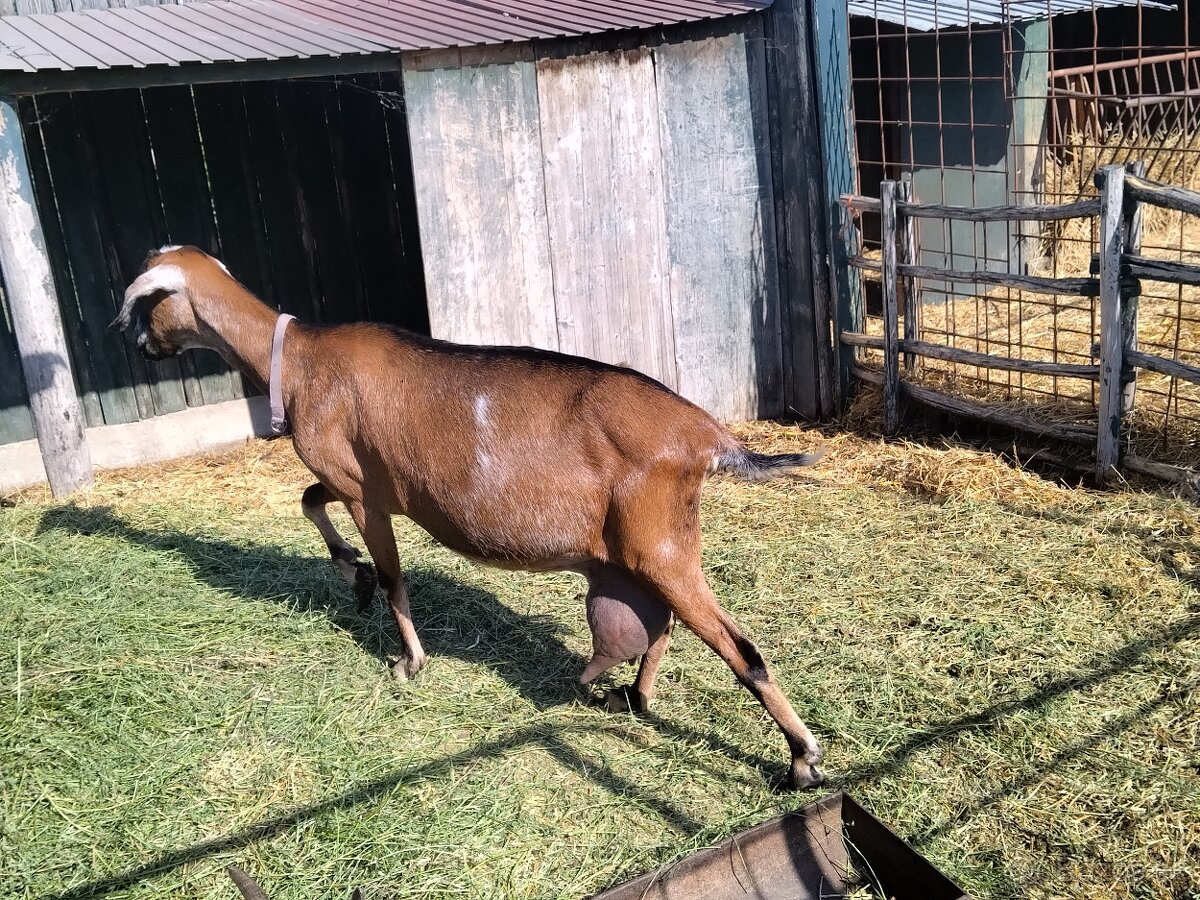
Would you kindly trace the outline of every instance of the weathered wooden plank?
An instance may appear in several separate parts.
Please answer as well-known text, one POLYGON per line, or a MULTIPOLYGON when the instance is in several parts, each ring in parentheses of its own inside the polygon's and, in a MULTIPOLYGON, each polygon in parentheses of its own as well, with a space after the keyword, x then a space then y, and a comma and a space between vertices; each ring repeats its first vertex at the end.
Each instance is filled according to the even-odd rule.
MULTIPOLYGON (((192 97, 191 89, 186 87, 170 87, 147 90, 142 93, 148 133, 155 155, 155 171, 157 190, 164 217, 167 239, 170 243, 195 245, 218 258, 222 257, 222 247, 218 239, 208 181, 192 97)), ((188 392, 188 405, 221 402, 241 395, 233 389, 230 369, 216 353, 207 352, 190 354, 198 389, 188 392)))
POLYGON ((979 270, 969 271, 919 265, 902 265, 897 268, 900 275, 948 281, 1003 285, 1031 292, 1059 295, 1097 296, 1100 290, 1099 283, 1093 278, 1052 278, 979 270))
POLYGON ((899 429, 900 365, 898 309, 896 182, 886 181, 881 184, 881 225, 884 344, 884 429, 886 434, 893 434, 899 429))
POLYGON ((342 126, 335 146, 342 211, 348 231, 352 235, 364 303, 363 317, 408 327, 417 317, 410 308, 414 301, 406 283, 407 275, 404 265, 405 241, 400 222, 397 193, 390 153, 386 106, 398 98, 386 97, 374 75, 338 80, 336 94, 342 126))
POLYGON ((818 301, 814 277, 813 235, 821 226, 812 223, 809 190, 809 151, 805 140, 815 141, 810 123, 803 120, 811 111, 806 3, 801 0, 779 0, 764 17, 770 97, 769 107, 781 302, 785 376, 785 399, 790 412, 811 419, 822 415, 822 382, 818 343, 821 315, 827 315, 828 297, 818 301))
MULTIPOLYGON (((1123 232, 1122 275, 1131 255, 1140 253, 1143 228, 1143 205, 1140 201, 1126 199, 1123 221, 1123 232)), ((1140 295, 1139 291, 1126 293, 1122 298, 1121 330, 1125 357, 1138 348, 1138 318, 1140 295)), ((1136 376, 1122 384, 1121 414, 1126 417, 1133 412, 1136 392, 1136 376)), ((1146 161, 1138 160, 1126 165, 1127 174, 1136 177, 1144 177, 1146 173, 1146 161)), ((1200 269, 1196 269, 1197 284, 1200 284, 1200 269)))
MULTIPOLYGON (((76 111, 84 123, 82 138, 95 157, 95 168, 91 173, 112 291, 119 296, 136 275, 149 251, 166 243, 166 230, 155 192, 155 182, 140 94, 136 92, 100 92, 76 97, 76 111)), ((150 411, 142 411, 143 417, 177 411, 186 407, 187 402, 179 360, 173 359, 147 365, 137 353, 131 356, 139 379, 148 385, 153 407, 150 411)), ((85 315, 96 314, 85 310, 85 315)))
POLYGON ((0 445, 32 439, 35 435, 16 339, 12 329, 7 297, 0 290, 0 445))
POLYGON ((658 106, 651 50, 637 49, 537 61, 537 87, 544 157, 546 210, 561 349, 567 352, 627 365, 676 389, 678 380, 670 306, 658 106))
POLYGON ((408 135, 405 100, 401 73, 395 70, 360 77, 364 83, 378 91, 379 104, 383 115, 383 127, 390 177, 384 177, 389 219, 396 217, 390 226, 395 238, 387 256, 400 291, 395 303, 390 305, 382 319, 427 335, 430 328, 413 163, 408 135))
POLYGON ((135 376, 134 347, 123 337, 106 328, 117 312, 124 285, 115 286, 109 270, 110 258, 97 218, 101 196, 97 193, 99 177, 93 148, 77 118, 73 97, 57 93, 36 99, 44 146, 56 196, 62 198, 58 208, 67 255, 75 290, 75 302, 62 305, 69 330, 81 334, 87 347, 88 364, 92 369, 104 424, 123 424, 154 414, 148 387, 135 376))
POLYGON ((294 180, 292 198, 317 290, 316 296, 320 303, 322 321, 337 323, 365 318, 365 309, 351 245, 342 217, 335 175, 329 124, 326 117, 325 98, 333 86, 321 80, 296 80, 276 85, 284 142, 290 172, 294 180))
MULTIPOLYGON (((251 179, 245 196, 252 201, 256 192, 269 242, 270 274, 263 277, 263 296, 269 303, 310 323, 323 322, 319 286, 313 264, 312 234, 292 158, 296 150, 285 141, 281 112, 274 83, 242 84, 245 112, 250 138, 249 170, 245 177, 251 179)), ((240 171, 237 167, 245 164, 247 158, 230 139, 233 135, 227 134, 219 154, 226 159, 221 165, 231 172, 240 171)), ((210 126, 204 126, 206 148, 222 129, 218 115, 210 126)), ((233 188, 218 192, 218 196, 238 197, 233 188)), ((218 211, 219 223, 224 227, 227 216, 218 211)))
MULTIPOLYGON (((1099 380, 1099 370, 1097 365, 1073 364, 1021 359, 977 352, 924 341, 904 339, 900 341, 900 350, 906 353, 987 368, 1064 377, 1072 377, 1099 380)), ((886 340, 883 336, 852 332, 841 332, 840 341, 849 346, 884 349, 886 340)))
POLYGON ((663 45, 654 49, 665 185, 669 285, 680 393, 724 421, 741 421, 782 414, 782 357, 772 195, 762 116, 757 116, 752 95, 754 71, 748 71, 747 36, 735 33, 707 40, 663 45))
MULTIPOLYGON (((905 398, 957 416, 969 417, 1021 431, 1078 444, 1093 445, 1096 440, 1096 430, 1086 427, 1044 422, 1030 417, 965 401, 957 397, 905 381, 901 386, 905 398)), ((884 380, 883 373, 856 364, 852 370, 855 377, 880 387, 884 380)))
POLYGON ((91 461, 84 433, 84 421, 72 373, 55 290, 26 158, 19 111, 9 98, 0 97, 0 261, 12 323, 18 346, 41 456, 53 494, 59 497, 92 484, 91 461))
POLYGON ((465 68, 421 70, 410 66, 406 58, 403 76, 413 168, 418 173, 416 192, 431 332, 434 336, 469 343, 517 344, 552 349, 559 347, 547 225, 541 139, 539 134, 537 73, 532 60, 465 68))
MULTIPOLYGON (((859 274, 844 263, 850 247, 856 246, 855 223, 846 221, 836 203, 839 195, 853 190, 857 173, 857 154, 850 60, 849 15, 845 0, 808 0, 816 90, 820 106, 819 124, 825 184, 822 199, 829 236, 831 279, 835 302, 835 326, 840 329, 861 329, 864 318, 859 274)), ((838 355, 838 404, 844 404, 848 395, 849 372, 855 356, 851 350, 838 355)))
POLYGON ((1122 257, 1121 271, 1124 275, 1183 285, 1200 286, 1200 266, 1179 263, 1129 254, 1122 257))
POLYGON ((357 321, 370 320, 369 306, 365 292, 362 268, 362 249, 358 239, 358 228, 366 223, 364 214, 355 208, 356 196, 350 192, 348 179, 352 177, 361 161, 348 155, 345 138, 346 125, 357 131, 365 130, 367 124, 343 118, 339 95, 342 91, 340 83, 335 79, 308 82, 314 89, 314 106, 323 109, 326 126, 326 143, 320 148, 319 165, 328 162, 327 174, 320 179, 320 194, 326 199, 327 205, 319 208, 320 245, 330 244, 332 236, 335 247, 341 251, 337 261, 342 265, 336 276, 344 308, 342 315, 357 321))
POLYGON ((1129 196, 1133 199, 1151 203, 1163 207, 1195 215, 1200 216, 1200 192, 1178 186, 1164 184, 1131 174, 1125 178, 1129 196))
MULTIPOLYGON (((1092 198, 1067 204, 1057 204, 975 207, 915 203, 902 205, 900 209, 906 215, 916 218, 944 218, 965 221, 985 222, 1019 220, 1034 221, 1053 221, 1097 215, 1099 211, 1099 199, 1092 198)), ((879 213, 880 201, 875 198, 852 194, 843 194, 839 201, 842 206, 853 211, 865 213, 879 213)))
POLYGON ((1182 379, 1193 383, 1200 384, 1200 367, 1194 366, 1174 360, 1150 354, 1134 349, 1126 353, 1125 361, 1127 365, 1138 368, 1144 368, 1170 377, 1182 379))
POLYGON ((103 414, 99 400, 94 360, 79 322, 79 302, 65 245, 58 209, 58 199, 55 193, 46 154, 39 112, 34 98, 23 98, 18 105, 21 116, 29 167, 57 295, 72 366, 80 396, 86 425, 103 425, 103 414))
POLYGON ((1123 245, 1122 228, 1125 171, 1122 167, 1110 166, 1104 170, 1105 176, 1101 190, 1101 213, 1099 227, 1100 279, 1100 376, 1096 460, 1096 478, 1101 483, 1105 483, 1120 457, 1122 352, 1120 263, 1123 245))
MULTIPOLYGON (((897 304, 903 311, 903 337, 906 342, 918 341, 921 304, 915 278, 910 275, 900 275, 898 282, 898 292, 902 302, 897 304)), ((909 216, 900 213, 897 223, 897 258, 899 266, 911 266, 917 264, 917 245, 914 220, 909 216)), ((903 180, 896 183, 896 193, 897 207, 911 200, 913 189, 911 180, 903 180)), ((912 371, 916 364, 916 355, 906 351, 904 360, 906 369, 912 371)))

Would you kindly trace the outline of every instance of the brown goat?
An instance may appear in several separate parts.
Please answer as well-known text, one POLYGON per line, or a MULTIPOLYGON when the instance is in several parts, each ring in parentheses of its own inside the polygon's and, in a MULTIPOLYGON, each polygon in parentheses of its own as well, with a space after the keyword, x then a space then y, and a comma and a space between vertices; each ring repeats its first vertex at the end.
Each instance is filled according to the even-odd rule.
MULTIPOLYGON (((317 525, 340 572, 364 601, 375 587, 366 567, 330 522, 323 507, 336 499, 346 506, 376 566, 404 647, 396 674, 411 678, 427 661, 413 624, 390 517, 405 514, 447 547, 475 561, 511 569, 575 571, 587 577, 595 655, 584 674, 585 684, 616 663, 643 656, 634 684, 624 695, 630 706, 644 711, 653 697, 656 671, 669 642, 672 617, 680 620, 722 658, 783 731, 792 754, 788 783, 797 788, 821 783, 819 744, 774 681, 760 652, 717 603, 702 574, 699 512, 702 483, 716 471, 765 480, 816 462, 812 454, 763 455, 750 452, 708 414, 648 377, 630 370, 571 356, 528 349, 459 346, 376 325, 305 326, 294 322, 286 328, 281 365, 282 397, 298 456, 319 480, 303 494, 303 513, 317 525)), ((165 359, 190 348, 209 348, 266 389, 277 314, 236 281, 218 261, 194 248, 169 247, 152 254, 128 291, 114 327, 135 326, 137 346, 148 359, 165 359)))

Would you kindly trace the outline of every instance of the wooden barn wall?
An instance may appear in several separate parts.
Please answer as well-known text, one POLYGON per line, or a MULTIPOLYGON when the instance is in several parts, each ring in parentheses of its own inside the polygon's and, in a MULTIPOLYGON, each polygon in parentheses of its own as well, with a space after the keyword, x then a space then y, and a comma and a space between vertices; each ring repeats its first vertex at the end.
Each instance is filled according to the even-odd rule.
POLYGON ((432 333, 446 339, 490 343, 523 343, 585 355, 645 371, 727 421, 782 414, 782 348, 761 23, 750 17, 690 37, 648 42, 597 40, 511 54, 507 60, 470 60, 451 53, 406 56, 404 72, 432 333))
MULTIPOLYGON (((21 103, 33 178, 78 386, 88 425, 127 423, 189 407, 235 399, 254 391, 214 353, 197 353, 147 365, 128 337, 108 331, 125 290, 150 250, 165 244, 194 244, 223 260, 233 274, 266 301, 311 323, 368 319, 428 330, 400 77, 396 72, 369 76, 45 95, 21 103)), ((33 437, 15 346, 6 314, 0 332, 0 444, 33 437)))

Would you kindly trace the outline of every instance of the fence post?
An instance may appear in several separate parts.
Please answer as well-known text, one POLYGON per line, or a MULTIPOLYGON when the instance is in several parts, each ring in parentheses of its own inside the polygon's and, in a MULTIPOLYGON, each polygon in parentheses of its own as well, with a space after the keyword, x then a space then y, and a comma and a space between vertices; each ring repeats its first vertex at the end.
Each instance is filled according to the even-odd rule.
POLYGON ((1123 349, 1120 271, 1121 265, 1124 186, 1125 169, 1119 166, 1107 166, 1100 173, 1101 202, 1099 230, 1100 370, 1096 457, 1096 478, 1099 483, 1104 484, 1119 461, 1121 428, 1123 349))
MULTIPOLYGON (((919 340, 920 328, 920 307, 915 277, 900 275, 897 281, 899 297, 903 297, 904 322, 903 333, 905 342, 919 340)), ((913 265, 917 264, 916 253, 915 219, 911 216, 900 212, 897 207, 897 255, 899 265, 913 265)), ((905 178, 896 183, 896 203, 909 203, 913 201, 913 187, 911 179, 905 178)), ((907 350, 904 355, 904 368, 911 373, 916 367, 917 354, 907 350)), ((901 305, 897 300, 897 315, 901 305)))
POLYGON ((884 181, 881 185, 881 229, 883 317, 884 325, 884 429, 887 434, 894 434, 899 428, 899 362, 898 290, 897 267, 897 213, 896 206, 897 184, 893 181, 884 181))
MULTIPOLYGON (((1128 351, 1138 350, 1138 318, 1140 289, 1131 291, 1122 298, 1122 309, 1121 324, 1123 339, 1123 362, 1128 359, 1128 351)), ((1143 202, 1136 199, 1124 212, 1124 252, 1133 255, 1139 254, 1141 247, 1143 220, 1143 202)), ((1122 385, 1121 415, 1128 417, 1134 409, 1136 386, 1136 371, 1130 368, 1130 380, 1122 385)), ((1128 174, 1138 177, 1145 177, 1147 167, 1144 160, 1130 162, 1126 167, 1128 174)))
POLYGON ((18 110, 13 99, 0 96, 0 267, 2 271, 40 452, 52 492, 56 497, 92 485, 91 455, 85 438, 83 415, 71 370, 56 291, 35 200, 18 110))

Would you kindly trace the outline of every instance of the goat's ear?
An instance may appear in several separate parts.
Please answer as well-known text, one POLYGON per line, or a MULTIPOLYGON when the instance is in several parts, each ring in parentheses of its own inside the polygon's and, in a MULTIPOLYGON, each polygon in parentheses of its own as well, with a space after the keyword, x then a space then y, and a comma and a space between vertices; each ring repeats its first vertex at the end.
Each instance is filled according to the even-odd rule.
POLYGON ((252 878, 233 865, 227 867, 226 871, 235 884, 245 900, 268 900, 267 896, 252 878))
POLYGON ((122 306, 117 317, 109 326, 114 330, 123 331, 129 326, 135 305, 141 299, 159 292, 176 293, 181 292, 185 286, 185 277, 181 268, 174 265, 157 265, 141 274, 126 290, 122 306))

